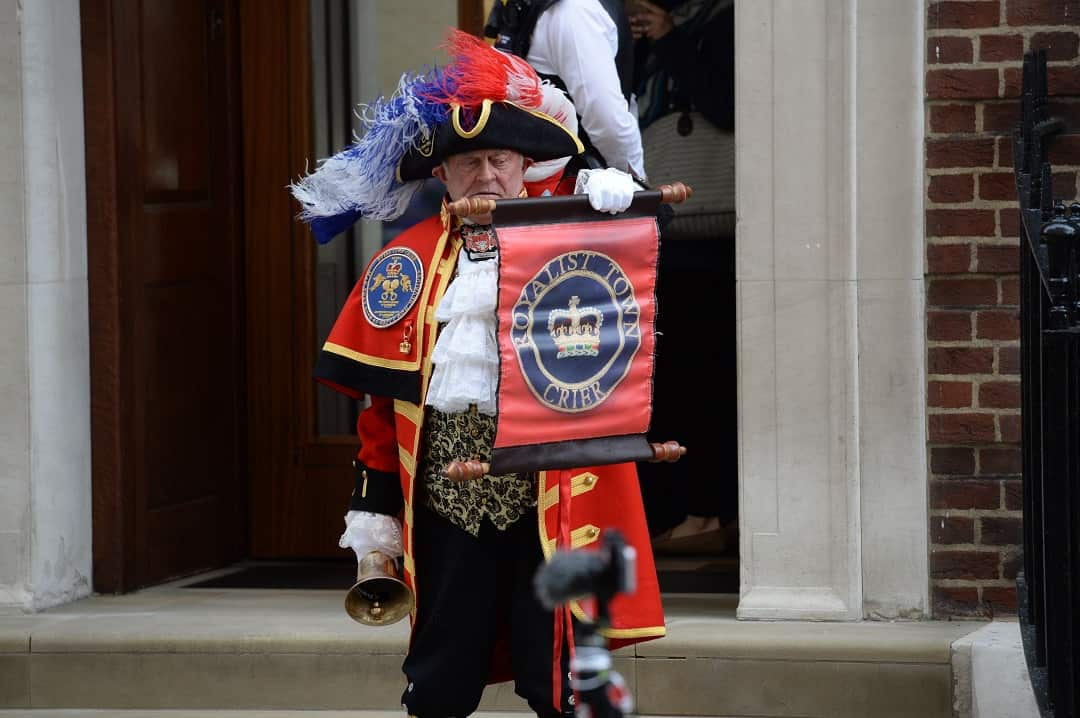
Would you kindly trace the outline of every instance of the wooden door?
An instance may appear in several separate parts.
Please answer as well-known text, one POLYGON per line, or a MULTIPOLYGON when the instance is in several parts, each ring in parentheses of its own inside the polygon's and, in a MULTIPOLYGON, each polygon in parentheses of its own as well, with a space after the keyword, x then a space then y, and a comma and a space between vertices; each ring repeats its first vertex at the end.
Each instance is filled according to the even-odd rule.
POLYGON ((304 172, 311 155, 311 69, 308 0, 283 0, 269 4, 261 0, 240 0, 244 134, 244 202, 246 243, 248 374, 249 402, 251 557, 260 558, 328 556, 335 544, 351 449, 349 437, 324 442, 314 435, 311 370, 316 338, 312 325, 314 310, 311 281, 313 242, 304 225, 294 218, 298 210, 286 187, 304 172))
POLYGON ((232 562, 244 556, 246 529, 243 413, 245 383, 242 333, 241 216, 236 3, 228 0, 86 0, 82 1, 87 149, 92 370, 95 587, 104 591, 124 591, 232 562))

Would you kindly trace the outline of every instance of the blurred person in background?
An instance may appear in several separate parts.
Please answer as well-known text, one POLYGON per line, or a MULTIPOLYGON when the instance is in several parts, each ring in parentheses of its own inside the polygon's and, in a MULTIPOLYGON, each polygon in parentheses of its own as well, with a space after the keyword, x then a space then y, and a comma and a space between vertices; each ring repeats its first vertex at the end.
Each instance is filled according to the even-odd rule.
POLYGON ((668 435, 683 436, 689 453, 677 464, 639 464, 638 470, 656 554, 717 554, 734 548, 738 498, 735 400, 734 305, 733 269, 723 265, 733 259, 733 238, 720 229, 719 217, 734 211, 734 0, 626 0, 626 9, 634 40, 634 86, 639 110, 646 170, 653 182, 685 181, 695 189, 695 200, 680 206, 662 237, 657 326, 660 341, 656 369, 655 412, 649 440, 668 435), (711 286, 713 301, 719 304, 713 329, 721 342, 703 342, 690 317, 701 310, 700 287, 711 286), (701 408, 695 412, 687 408, 689 395, 696 396, 701 408), (713 419, 706 423, 688 417, 702 410, 713 419), (688 384, 689 376, 705 383, 692 390, 688 384))
POLYGON ((566 172, 571 175, 579 167, 612 167, 631 174, 638 179, 646 179, 637 110, 631 93, 633 74, 633 37, 622 0, 495 0, 485 28, 485 36, 499 49, 526 59, 539 75, 566 91, 577 110, 580 136, 587 150, 566 172))

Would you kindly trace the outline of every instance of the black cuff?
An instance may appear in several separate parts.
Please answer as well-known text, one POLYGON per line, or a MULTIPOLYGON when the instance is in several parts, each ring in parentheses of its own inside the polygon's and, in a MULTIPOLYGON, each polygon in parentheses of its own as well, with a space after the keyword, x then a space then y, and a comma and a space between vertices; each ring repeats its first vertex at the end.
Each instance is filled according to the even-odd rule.
POLYGON ((355 485, 349 505, 349 511, 363 511, 394 516, 400 513, 403 506, 403 498, 399 475, 395 472, 384 472, 368 468, 358 461, 354 461, 355 485))

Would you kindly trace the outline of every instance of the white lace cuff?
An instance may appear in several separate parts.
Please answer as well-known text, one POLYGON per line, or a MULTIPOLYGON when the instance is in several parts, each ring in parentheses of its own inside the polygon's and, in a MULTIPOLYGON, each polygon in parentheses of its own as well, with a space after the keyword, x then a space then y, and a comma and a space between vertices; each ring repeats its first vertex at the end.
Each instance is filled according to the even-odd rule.
POLYGON ((339 540, 339 546, 343 548, 352 548, 357 556, 358 560, 371 551, 379 551, 394 559, 403 554, 401 526, 396 517, 388 515, 362 511, 349 511, 345 517, 346 528, 339 540))

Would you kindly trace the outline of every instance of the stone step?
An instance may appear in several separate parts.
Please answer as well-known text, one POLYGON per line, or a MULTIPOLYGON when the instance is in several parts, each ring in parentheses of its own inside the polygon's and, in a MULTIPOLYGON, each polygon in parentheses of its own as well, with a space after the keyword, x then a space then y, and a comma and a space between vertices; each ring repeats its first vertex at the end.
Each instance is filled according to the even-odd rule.
MULTIPOLYGON (((317 715, 401 715, 399 704, 403 683, 400 667, 407 642, 407 622, 380 628, 361 627, 344 615, 342 591, 162 588, 120 596, 95 596, 31 616, 0 616, 0 710, 29 710, 33 716, 90 715, 94 708, 118 715, 203 715, 317 715)), ((949 718, 952 714, 951 644, 980 625, 976 623, 904 622, 819 623, 736 621, 734 596, 666 595, 667 637, 615 652, 616 665, 635 695, 639 715, 867 718, 949 718)), ((491 715, 528 713, 508 683, 489 687, 480 709, 491 715)))
MULTIPOLYGON (((76 710, 52 709, 26 709, 22 710, 0 710, 0 718, 404 718, 402 710, 390 711, 306 711, 283 710, 279 711, 239 710, 154 710, 132 709, 80 709, 76 710)), ((516 712, 482 712, 474 714, 475 718, 522 718, 531 714, 516 712)), ((639 716, 638 718, 661 718, 655 717, 639 716)))
MULTIPOLYGON (((76 710, 54 709, 24 709, 20 710, 0 710, 0 718, 403 718, 403 711, 299 711, 287 710, 275 711, 229 710, 154 710, 132 709, 80 709, 76 710)), ((513 712, 492 712, 484 711, 473 714, 473 718, 526 718, 533 713, 513 712)), ((635 718, 674 718, 662 716, 650 716, 635 714, 635 718)), ((697 718, 727 718, 723 716, 703 716, 697 718)))
MULTIPOLYGON (((123 709, 80 709, 76 710, 52 709, 26 709, 22 710, 0 710, 0 718, 404 718, 401 709, 394 711, 297 711, 290 710, 274 711, 229 710, 161 710, 123 709)), ((519 712, 482 712, 474 714, 475 718, 522 718, 529 715, 519 712)), ((638 718, 661 718, 655 717, 639 716, 638 718)))

